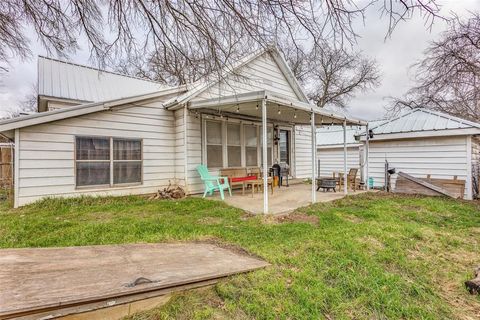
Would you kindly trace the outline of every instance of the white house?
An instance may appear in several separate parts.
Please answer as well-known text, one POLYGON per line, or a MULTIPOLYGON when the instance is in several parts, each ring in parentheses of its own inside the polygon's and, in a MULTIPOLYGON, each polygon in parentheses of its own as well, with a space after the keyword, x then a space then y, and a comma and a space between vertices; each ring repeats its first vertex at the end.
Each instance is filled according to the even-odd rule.
MULTIPOLYGON (((15 143, 14 178, 14 205, 18 207, 48 196, 111 195, 141 194, 154 192, 172 182, 184 187, 189 194, 203 192, 203 186, 196 171, 197 165, 204 163, 214 172, 220 168, 246 166, 268 167, 275 161, 289 162, 293 177, 315 177, 316 149, 315 135, 310 134, 322 123, 357 125, 366 125, 362 122, 319 109, 310 103, 281 55, 274 46, 254 53, 226 67, 220 78, 211 77, 192 84, 176 87, 166 87, 156 83, 42 57, 38 60, 39 113, 0 122, 0 133, 15 143)), ((268 212, 268 193, 264 192, 264 212, 268 212)), ((314 185, 311 200, 315 201, 314 185)))
MULTIPOLYGON (((368 177, 373 177, 375 187, 383 187, 385 183, 385 160, 389 161, 389 166, 419 178, 424 178, 429 174, 431 178, 446 179, 451 179, 456 175, 458 179, 466 181, 465 199, 471 199, 473 192, 473 179, 479 175, 473 168, 478 168, 480 154, 479 147, 480 124, 426 109, 414 109, 399 116, 388 120, 368 123, 374 135, 369 141, 368 154, 368 177)), ((337 127, 317 129, 318 153, 317 157, 320 161, 320 174, 325 175, 331 175, 333 171, 343 171, 343 130, 337 127)), ((366 151, 364 128, 352 127, 347 132, 348 166, 362 168, 366 172, 366 151), (355 140, 355 135, 360 135, 360 140, 355 140)), ((395 174, 392 180, 393 187, 395 184, 395 174)))

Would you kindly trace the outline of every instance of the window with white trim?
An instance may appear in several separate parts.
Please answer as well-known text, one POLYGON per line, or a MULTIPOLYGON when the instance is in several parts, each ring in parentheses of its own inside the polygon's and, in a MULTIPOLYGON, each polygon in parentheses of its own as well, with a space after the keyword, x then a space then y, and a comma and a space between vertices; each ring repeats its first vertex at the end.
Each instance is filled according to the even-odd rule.
POLYGON ((223 167, 223 137, 222 122, 216 121, 207 121, 206 130, 206 140, 207 162, 207 166, 211 168, 216 168, 223 167))
POLYGON ((129 184, 137 184, 142 182, 142 143, 141 139, 112 138, 113 137, 85 137, 76 137, 75 163, 76 167, 76 187, 108 187, 129 184))
POLYGON ((242 151, 241 144, 241 125, 237 123, 227 123, 227 149, 228 163, 228 167, 241 167, 241 161, 242 163, 241 155, 242 151))
POLYGON ((258 127, 254 125, 244 125, 245 152, 246 166, 258 166, 258 147, 257 149, 258 141, 257 132, 258 127))

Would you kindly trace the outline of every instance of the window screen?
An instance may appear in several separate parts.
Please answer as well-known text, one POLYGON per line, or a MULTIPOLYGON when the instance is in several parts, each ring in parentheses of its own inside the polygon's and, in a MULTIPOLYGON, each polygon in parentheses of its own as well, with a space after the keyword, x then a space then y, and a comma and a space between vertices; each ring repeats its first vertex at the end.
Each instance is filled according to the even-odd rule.
POLYGON ((207 162, 207 166, 210 168, 216 168, 223 167, 223 163, 222 132, 222 123, 215 121, 206 121, 206 132, 207 156, 206 154, 207 162))
POLYGON ((137 183, 142 181, 142 144, 140 139, 121 139, 105 137, 76 137, 76 186, 112 186, 112 184, 137 183))
POLYGON ((252 125, 245 125, 244 128, 245 143, 245 147, 246 165, 249 166, 257 166, 258 164, 257 140, 257 127, 252 125))
POLYGON ((240 128, 240 124, 233 124, 229 123, 227 126, 227 145, 228 163, 228 167, 241 167, 241 149, 240 128))

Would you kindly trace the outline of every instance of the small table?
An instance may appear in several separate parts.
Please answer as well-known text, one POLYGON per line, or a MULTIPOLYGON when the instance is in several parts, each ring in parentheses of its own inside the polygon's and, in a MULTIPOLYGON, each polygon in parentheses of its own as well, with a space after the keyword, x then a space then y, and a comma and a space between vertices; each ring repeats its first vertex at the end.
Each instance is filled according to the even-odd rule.
MULTIPOLYGON (((257 189, 263 186, 263 179, 258 179, 254 180, 249 180, 244 182, 244 186, 247 187, 250 185, 252 189, 252 198, 253 196, 255 191, 255 187, 257 189)), ((270 184, 272 195, 273 193, 273 181, 271 177, 268 177, 267 182, 269 186, 270 184)))

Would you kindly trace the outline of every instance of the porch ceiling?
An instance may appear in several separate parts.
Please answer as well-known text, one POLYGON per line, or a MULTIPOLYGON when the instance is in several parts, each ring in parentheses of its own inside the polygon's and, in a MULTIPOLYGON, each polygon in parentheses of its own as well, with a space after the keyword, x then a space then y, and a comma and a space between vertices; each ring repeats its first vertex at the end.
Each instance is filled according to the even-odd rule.
POLYGON ((260 120, 262 116, 261 105, 262 100, 265 99, 267 104, 267 120, 272 121, 306 125, 310 124, 310 116, 313 111, 316 114, 315 121, 317 125, 328 124, 342 124, 346 119, 347 125, 366 125, 366 122, 357 119, 349 118, 319 108, 311 104, 305 103, 282 96, 266 91, 258 91, 235 95, 197 101, 191 101, 188 105, 189 109, 201 112, 220 116, 241 117, 246 117, 260 120))

